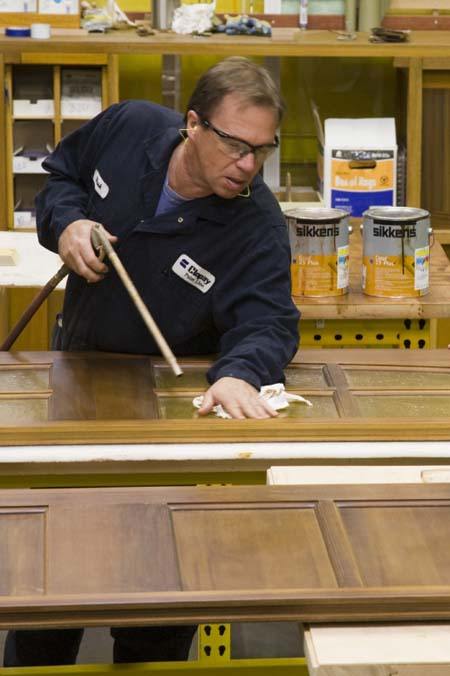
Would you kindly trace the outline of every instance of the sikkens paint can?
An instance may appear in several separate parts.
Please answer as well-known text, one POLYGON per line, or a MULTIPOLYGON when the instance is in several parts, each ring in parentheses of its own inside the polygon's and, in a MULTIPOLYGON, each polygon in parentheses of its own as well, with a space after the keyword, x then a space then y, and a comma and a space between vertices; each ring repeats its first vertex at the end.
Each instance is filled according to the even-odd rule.
POLYGON ((340 209, 316 207, 318 208, 297 208, 285 212, 288 226, 291 251, 291 268, 292 294, 310 297, 340 296, 348 292, 349 278, 349 235, 348 212, 340 209))
POLYGON ((363 246, 362 287, 365 294, 378 297, 399 298, 418 297, 426 294, 429 289, 430 239, 431 230, 429 212, 423 209, 407 207, 371 207, 363 213, 363 246))

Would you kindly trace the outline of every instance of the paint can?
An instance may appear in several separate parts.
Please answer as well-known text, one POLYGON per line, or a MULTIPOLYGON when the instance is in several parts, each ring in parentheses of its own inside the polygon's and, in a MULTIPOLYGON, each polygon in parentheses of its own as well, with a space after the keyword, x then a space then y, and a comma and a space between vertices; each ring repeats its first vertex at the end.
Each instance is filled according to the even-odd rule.
POLYGON ((303 208, 299 207, 285 212, 288 227, 291 250, 291 268, 292 294, 310 297, 322 297, 343 295, 348 292, 349 280, 349 235, 348 212, 341 209, 317 207, 313 208, 303 208))
POLYGON ((399 298, 419 297, 425 295, 429 289, 430 243, 431 228, 429 212, 420 208, 379 206, 381 207, 371 207, 363 213, 363 248, 362 287, 365 294, 378 297, 399 298))

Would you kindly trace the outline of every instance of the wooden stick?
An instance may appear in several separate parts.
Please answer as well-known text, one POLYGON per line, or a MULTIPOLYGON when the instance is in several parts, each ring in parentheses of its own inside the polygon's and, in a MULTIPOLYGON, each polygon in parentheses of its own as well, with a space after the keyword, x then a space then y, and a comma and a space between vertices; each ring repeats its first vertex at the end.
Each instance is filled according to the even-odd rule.
POLYGON ((96 224, 93 228, 91 234, 91 238, 93 245, 97 248, 102 248, 104 252, 108 257, 125 287, 142 318, 148 329, 158 346, 164 358, 176 376, 181 376, 183 372, 178 363, 174 355, 149 311, 121 262, 106 234, 106 232, 100 224, 96 224))
POLYGON ((31 303, 23 313, 13 328, 0 346, 0 351, 8 351, 42 304, 60 282, 70 271, 69 267, 64 264, 36 295, 31 303))

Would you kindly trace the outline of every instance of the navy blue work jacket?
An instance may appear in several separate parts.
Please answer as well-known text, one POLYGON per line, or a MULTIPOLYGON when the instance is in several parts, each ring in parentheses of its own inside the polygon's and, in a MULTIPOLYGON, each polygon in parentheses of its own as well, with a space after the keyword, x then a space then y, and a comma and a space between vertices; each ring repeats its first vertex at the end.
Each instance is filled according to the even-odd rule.
MULTIPOLYGON (((39 241, 47 248, 57 252, 59 236, 67 225, 78 219, 87 218, 100 223, 119 238, 115 248, 121 260, 173 351, 178 355, 219 353, 207 376, 211 383, 225 376, 240 378, 255 386, 283 381, 283 369, 294 355, 298 344, 298 313, 291 299, 288 238, 284 218, 274 197, 258 175, 251 184, 251 196, 227 200, 214 195, 189 201, 173 210, 154 217, 172 152, 181 139, 182 118, 178 113, 148 102, 132 101, 114 105, 64 139, 43 165, 51 175, 36 201, 39 241)), ((64 304, 62 350, 96 350, 158 355, 158 349, 114 270, 110 270, 102 282, 90 284, 74 273, 69 275, 64 304)))

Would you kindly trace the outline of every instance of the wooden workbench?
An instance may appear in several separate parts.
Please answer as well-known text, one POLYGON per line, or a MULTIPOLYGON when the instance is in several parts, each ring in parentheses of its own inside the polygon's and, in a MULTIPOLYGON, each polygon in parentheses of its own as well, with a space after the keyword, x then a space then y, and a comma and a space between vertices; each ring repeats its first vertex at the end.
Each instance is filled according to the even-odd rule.
POLYGON ((365 295, 361 289, 362 239, 360 233, 359 225, 355 224, 350 239, 350 291, 347 295, 322 298, 293 297, 301 312, 303 319, 351 319, 362 320, 375 319, 379 320, 390 319, 427 319, 450 318, 450 262, 444 250, 439 241, 435 240, 431 248, 430 279, 430 292, 422 297, 410 298, 379 298, 365 295))

